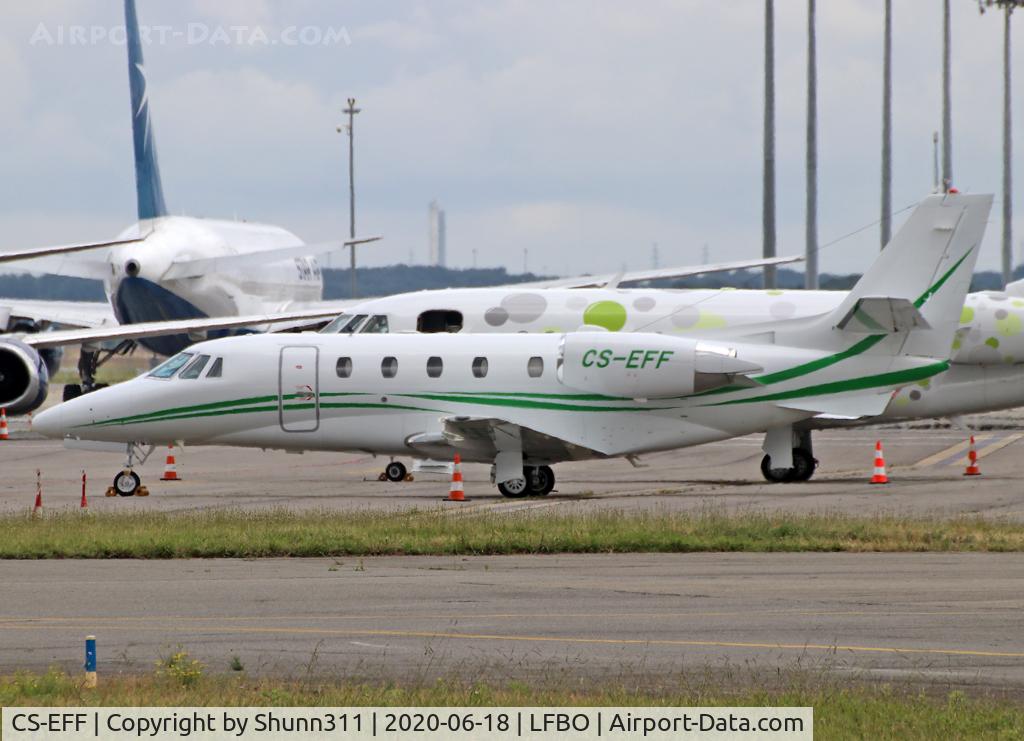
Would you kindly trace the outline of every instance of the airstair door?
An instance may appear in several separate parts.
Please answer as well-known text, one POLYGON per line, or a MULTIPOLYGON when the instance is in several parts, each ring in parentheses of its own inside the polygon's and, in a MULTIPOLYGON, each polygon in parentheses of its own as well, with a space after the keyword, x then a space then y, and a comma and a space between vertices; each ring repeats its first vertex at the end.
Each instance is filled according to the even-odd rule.
POLYGON ((289 346, 281 349, 279 368, 279 409, 281 429, 287 432, 315 432, 319 426, 318 353, 318 347, 300 346, 289 346))

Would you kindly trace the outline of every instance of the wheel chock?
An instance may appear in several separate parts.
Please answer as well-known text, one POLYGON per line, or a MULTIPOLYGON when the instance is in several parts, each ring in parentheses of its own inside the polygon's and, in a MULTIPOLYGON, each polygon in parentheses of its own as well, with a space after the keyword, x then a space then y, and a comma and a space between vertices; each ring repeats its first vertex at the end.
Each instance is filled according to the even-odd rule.
POLYGON ((112 486, 110 486, 106 489, 105 496, 108 497, 114 497, 118 496, 116 489, 112 486))
POLYGON ((405 483, 406 482, 412 482, 415 480, 413 474, 408 472, 404 478, 405 483))
POLYGON ((381 472, 378 477, 378 481, 388 481, 386 473, 382 472, 381 472))
POLYGON ((144 497, 151 495, 147 487, 141 484, 133 496, 144 497))

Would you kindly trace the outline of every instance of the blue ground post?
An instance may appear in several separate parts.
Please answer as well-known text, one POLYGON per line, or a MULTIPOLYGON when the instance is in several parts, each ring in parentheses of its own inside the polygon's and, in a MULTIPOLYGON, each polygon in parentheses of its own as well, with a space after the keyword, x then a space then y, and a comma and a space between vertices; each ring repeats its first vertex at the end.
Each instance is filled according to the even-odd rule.
POLYGON ((85 681, 84 686, 87 688, 95 688, 97 685, 97 664, 96 637, 91 635, 86 637, 85 648, 85 681))

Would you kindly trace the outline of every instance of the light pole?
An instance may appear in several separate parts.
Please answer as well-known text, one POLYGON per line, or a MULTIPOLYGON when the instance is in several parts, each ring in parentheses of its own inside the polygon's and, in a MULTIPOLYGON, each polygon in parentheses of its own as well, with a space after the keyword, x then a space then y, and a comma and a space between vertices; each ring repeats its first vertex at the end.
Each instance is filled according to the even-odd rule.
POLYGON ((1011 55, 1011 15, 1015 7, 1024 7, 1024 0, 979 0, 979 9, 983 14, 986 7, 994 5, 1002 8, 1004 13, 1003 108, 1003 187, 1002 210, 1002 273, 1004 286, 1012 280, 1012 140, 1011 55))
POLYGON ((892 74, 891 60, 892 54, 892 15, 891 0, 885 0, 885 10, 883 52, 883 97, 881 197, 880 247, 884 249, 891 239, 891 196, 892 174, 891 168, 892 150, 892 74))
POLYGON ((943 140, 942 154, 943 192, 948 192, 953 183, 952 162, 951 88, 951 37, 950 0, 943 0, 943 89, 942 128, 943 140))
MULTIPOLYGON (((774 119, 774 23, 773 0, 765 0, 765 28, 764 97, 763 188, 763 257, 772 258, 776 256, 775 189, 775 142, 774 119)), ((776 269, 773 264, 763 268, 763 281, 765 289, 774 289, 776 285, 776 269)))
POLYGON ((808 0, 808 42, 807 87, 806 158, 806 235, 805 288, 813 290, 818 289, 818 240, 817 217, 817 120, 816 89, 817 85, 816 58, 815 0, 808 0))
MULTIPOLYGON (((356 235, 355 226, 355 202, 354 179, 354 116, 362 110, 355 107, 356 98, 347 98, 348 107, 341 112, 348 116, 348 123, 346 128, 348 136, 349 152, 349 178, 350 210, 350 239, 354 240, 356 235)), ((350 266, 351 298, 357 298, 356 253, 356 246, 353 242, 350 246, 350 266)), ((338 132, 342 132, 342 127, 338 127, 338 132)))

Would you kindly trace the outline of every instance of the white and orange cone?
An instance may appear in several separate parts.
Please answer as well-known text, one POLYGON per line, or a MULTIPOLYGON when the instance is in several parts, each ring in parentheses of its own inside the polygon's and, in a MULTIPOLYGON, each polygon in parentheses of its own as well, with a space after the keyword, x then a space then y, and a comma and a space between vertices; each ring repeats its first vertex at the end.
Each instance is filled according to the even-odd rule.
POLYGON ((33 516, 39 516, 42 512, 42 497, 41 476, 41 472, 38 468, 36 472, 37 476, 37 480, 36 495, 33 510, 33 516))
POLYGON ((9 440, 9 432, 5 408, 0 408, 0 440, 9 440))
POLYGON ((457 452, 454 457, 454 463, 449 495, 447 500, 461 502, 466 500, 464 493, 463 480, 461 469, 461 457, 457 452))
POLYGON ((162 481, 178 481, 182 480, 178 474, 176 468, 176 461, 173 444, 168 446, 168 451, 165 463, 164 471, 160 479, 162 481))
POLYGON ((874 469, 872 477, 870 481, 871 484, 885 484, 889 482, 887 475, 885 466, 883 450, 881 441, 876 441, 875 452, 874 469))
POLYGON ((970 439, 968 457, 968 465, 963 475, 968 476, 980 476, 981 472, 978 463, 978 457, 976 449, 975 438, 971 434, 970 439))

